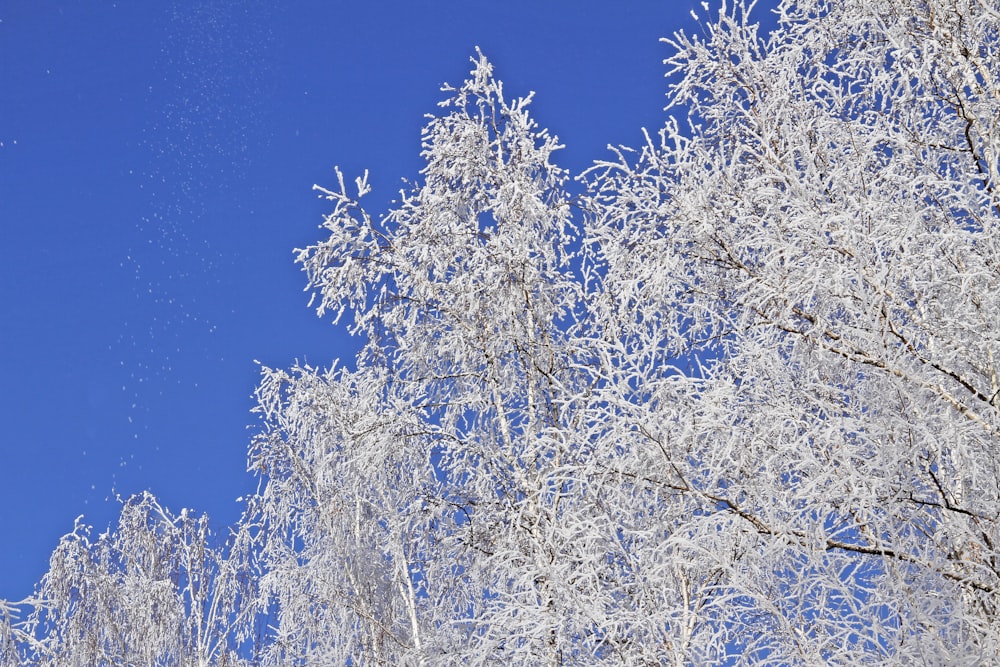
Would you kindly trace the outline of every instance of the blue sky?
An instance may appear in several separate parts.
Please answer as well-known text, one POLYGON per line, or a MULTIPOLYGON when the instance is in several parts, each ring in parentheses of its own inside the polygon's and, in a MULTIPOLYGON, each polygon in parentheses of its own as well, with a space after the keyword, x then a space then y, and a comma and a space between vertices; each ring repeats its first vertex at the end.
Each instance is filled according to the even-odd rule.
POLYGON ((352 357, 357 343, 310 311, 292 250, 319 240, 324 204, 310 189, 314 183, 333 185, 335 164, 349 177, 371 170, 371 206, 384 206, 419 169, 419 130, 442 96, 439 84, 464 80, 477 44, 494 64, 509 96, 535 91, 534 117, 567 144, 557 161, 577 172, 605 153, 607 143, 639 144, 643 126, 656 130, 664 120, 666 47, 657 40, 680 28, 698 30, 690 12, 701 4, 684 0, 574 1, 290 2, 204 0, 169 2, 8 0, 0 5, 0 450, 0 598, 23 598, 46 569, 50 552, 79 515, 102 530, 119 512, 113 497, 149 489, 174 511, 187 507, 209 514, 221 528, 238 516, 236 498, 256 488, 244 466, 258 365, 289 366, 298 358, 317 366, 352 357))

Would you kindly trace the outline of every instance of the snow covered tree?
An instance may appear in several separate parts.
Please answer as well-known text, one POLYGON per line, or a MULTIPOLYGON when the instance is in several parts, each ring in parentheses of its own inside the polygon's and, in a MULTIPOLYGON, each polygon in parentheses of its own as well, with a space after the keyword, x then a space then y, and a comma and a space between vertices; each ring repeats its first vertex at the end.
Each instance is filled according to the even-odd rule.
POLYGON ((147 493, 125 500, 117 527, 92 539, 90 528, 78 522, 76 529, 63 538, 50 559, 50 567, 33 596, 19 605, 26 618, 6 624, 12 628, 5 653, 0 650, 5 665, 31 664, 61 666, 132 665, 147 667, 173 665, 197 666, 246 664, 238 652, 252 642, 256 577, 252 576, 246 531, 223 548, 214 545, 206 516, 194 517, 186 510, 174 516, 147 493))
MULTIPOLYGON (((688 113, 687 128, 672 120, 639 151, 622 149, 584 174, 587 193, 576 203, 563 191, 565 175, 549 162, 555 143, 525 116, 526 99, 507 104, 484 59, 425 132, 423 180, 387 216, 375 221, 341 185, 331 192, 330 239, 300 254, 323 311, 352 312, 354 331, 367 338, 357 374, 269 374, 261 394, 272 429, 257 450, 261 467, 278 452, 344 504, 309 500, 315 520, 352 506, 353 538, 331 540, 382 572, 377 592, 348 583, 313 604, 348 624, 332 641, 349 655, 437 663, 504 664, 769 662, 776 664, 990 661, 997 659, 998 422, 998 178, 1000 91, 997 12, 988 3, 784 3, 777 31, 763 39, 742 5, 722 10, 703 38, 674 36, 672 104, 688 113), (370 654, 363 651, 376 618, 393 641, 370 654), (575 205, 583 211, 580 234, 569 220, 575 205)), ((288 514, 281 501, 314 488, 286 473, 273 482, 273 522, 288 514)), ((304 523, 286 544, 310 544, 304 523)), ((284 630, 314 648, 293 619, 284 630)), ((300 562, 305 552, 291 549, 282 563, 300 562)))
POLYGON ((587 239, 602 289, 591 322, 601 334, 600 396, 597 440, 610 440, 626 453, 609 467, 664 494, 657 507, 664 526, 650 547, 665 556, 649 560, 663 567, 671 542, 697 574, 682 577, 684 604, 659 604, 660 627, 683 632, 671 649, 695 663, 737 654, 742 661, 780 664, 989 663, 998 660, 997 598, 1000 526, 998 332, 1000 309, 1000 180, 1000 13, 986 2, 806 2, 783 3, 779 29, 765 42, 746 21, 742 6, 723 14, 702 40, 675 35, 671 63, 678 78, 671 101, 689 109, 690 132, 670 122, 657 140, 590 171, 592 219, 587 239), (695 373, 668 373, 668 363, 701 358, 695 373))
POLYGON ((762 37, 743 4, 723 8, 701 35, 670 38, 673 117, 638 149, 617 148, 573 182, 552 160, 559 143, 530 119, 530 97, 510 99, 480 53, 469 80, 455 88, 423 132, 424 169, 386 215, 374 216, 361 205, 368 179, 317 189, 330 203, 326 239, 298 253, 320 312, 341 319, 365 342, 354 367, 265 369, 258 394, 262 425, 248 459, 261 484, 227 549, 210 546, 198 520, 170 515, 148 496, 126 505, 119 529, 91 543, 82 527, 63 540, 31 606, 0 605, 0 657, 56 664, 304 664, 549 665, 592 664, 988 664, 1000 661, 1000 372, 1000 10, 986 0, 800 0, 781 4, 777 30, 762 37))
MULTIPOLYGON (((549 661, 573 644, 562 635, 568 631, 585 633, 592 621, 566 627, 575 609, 559 597, 557 552, 570 537, 559 517, 573 505, 561 476, 576 456, 566 401, 584 377, 572 368, 566 326, 583 291, 569 269, 567 253, 575 238, 563 171, 550 163, 556 140, 536 128, 526 111, 529 99, 506 100, 488 62, 480 56, 472 76, 443 106, 449 111, 424 129, 424 177, 383 220, 375 220, 347 193, 342 177, 337 190, 321 190, 335 205, 326 222, 330 238, 298 255, 320 297, 319 312, 352 310, 354 332, 367 336, 356 373, 269 372, 261 389, 261 404, 271 430, 256 443, 254 465, 268 471, 263 501, 267 530, 265 588, 276 595, 280 623, 277 663, 294 657, 314 661, 448 662, 472 664, 501 658, 521 665, 549 661), (315 626, 304 619, 330 619, 315 626)), ((574 552, 584 547, 573 537, 566 546, 574 552)), ((356 183, 359 196, 367 192, 363 178, 356 183)))

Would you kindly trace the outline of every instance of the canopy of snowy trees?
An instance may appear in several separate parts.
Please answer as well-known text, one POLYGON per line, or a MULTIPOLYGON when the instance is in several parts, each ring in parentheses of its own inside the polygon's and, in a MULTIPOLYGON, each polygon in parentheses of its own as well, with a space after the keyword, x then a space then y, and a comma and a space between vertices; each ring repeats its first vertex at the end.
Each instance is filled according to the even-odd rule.
POLYGON ((1000 12, 993 0, 802 0, 783 3, 778 30, 764 39, 740 7, 722 11, 701 37, 672 37, 673 119, 637 149, 620 148, 581 175, 556 166, 557 140, 531 121, 528 98, 509 97, 482 56, 423 131, 424 171, 391 211, 373 216, 359 201, 368 190, 364 177, 319 190, 330 201, 326 238, 298 253, 319 312, 347 325, 365 344, 353 365, 265 371, 258 393, 263 426, 248 454, 261 488, 229 536, 210 537, 204 518, 171 514, 149 495, 127 501, 117 528, 94 538, 84 525, 62 540, 33 598, 0 604, 0 663, 55 665, 530 665, 595 664, 997 664, 1000 652, 1000 12))

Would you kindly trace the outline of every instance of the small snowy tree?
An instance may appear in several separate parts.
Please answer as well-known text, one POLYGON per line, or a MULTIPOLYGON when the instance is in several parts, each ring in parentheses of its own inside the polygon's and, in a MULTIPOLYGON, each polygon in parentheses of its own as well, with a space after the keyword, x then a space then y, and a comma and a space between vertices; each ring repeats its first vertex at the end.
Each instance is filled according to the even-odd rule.
POLYGON ((236 536, 225 550, 214 545, 209 532, 207 517, 193 517, 185 510, 178 516, 169 512, 147 493, 125 500, 117 527, 92 539, 90 528, 78 522, 76 529, 61 540, 50 560, 50 567, 33 596, 21 604, 27 613, 22 621, 15 623, 6 664, 28 664, 76 667, 99 665, 190 666, 243 664, 237 651, 251 640, 255 578, 251 575, 246 533, 236 536))

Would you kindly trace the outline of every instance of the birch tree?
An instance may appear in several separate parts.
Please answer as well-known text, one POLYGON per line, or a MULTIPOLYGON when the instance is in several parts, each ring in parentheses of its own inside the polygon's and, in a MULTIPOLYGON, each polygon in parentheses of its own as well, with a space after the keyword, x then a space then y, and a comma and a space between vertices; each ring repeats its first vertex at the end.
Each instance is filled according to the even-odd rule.
POLYGON ((685 576, 680 583, 702 591, 684 602, 683 661, 700 662, 728 654, 735 661, 783 664, 988 663, 997 661, 998 415, 997 353, 1000 282, 997 181, 1000 103, 999 15, 991 3, 799 2, 781 5, 779 30, 763 41, 740 7, 723 12, 702 38, 673 37, 674 104, 688 109, 688 130, 673 121, 638 151, 623 151, 590 171, 590 255, 603 280, 593 323, 610 349, 596 375, 605 379, 599 433, 631 453, 613 467, 672 496, 664 508, 682 507, 678 527, 661 533, 718 575, 685 576), (680 411, 665 406, 656 394, 680 383, 691 398, 680 411), (670 359, 711 359, 681 379, 663 372, 670 359))
POLYGON ((69 666, 130 665, 148 667, 171 665, 199 666, 247 664, 242 660, 253 640, 253 607, 255 579, 251 572, 246 535, 238 536, 226 546, 216 545, 209 532, 207 516, 195 517, 186 510, 174 516, 149 494, 140 494, 125 501, 117 527, 93 538, 91 528, 78 520, 75 530, 63 538, 51 557, 50 568, 31 597, 13 611, 25 617, 8 621, 10 632, 4 664, 24 664, 69 666))
POLYGON ((586 632, 570 599, 560 598, 557 572, 582 545, 566 543, 560 518, 571 502, 563 499, 567 466, 574 457, 567 401, 578 381, 567 350, 567 329, 582 292, 569 267, 569 250, 576 236, 563 186, 567 174, 549 161, 557 140, 537 128, 526 111, 531 97, 507 100, 490 64, 480 56, 470 79, 458 88, 446 87, 445 113, 429 123, 423 134, 425 166, 420 183, 402 194, 398 207, 377 220, 356 201, 368 191, 363 178, 349 194, 342 177, 336 189, 319 189, 334 205, 325 223, 330 238, 298 254, 318 297, 318 312, 350 313, 352 331, 366 338, 356 373, 268 372, 261 388, 261 406, 271 428, 254 450, 256 466, 280 465, 262 492, 268 534, 280 542, 265 551, 271 571, 296 570, 306 581, 273 576, 280 618, 280 647, 291 641, 306 662, 318 655, 385 662, 484 663, 500 659, 520 665, 554 661, 573 644, 567 632, 586 632), (296 610, 311 618, 331 616, 335 633, 317 626, 326 639, 318 641, 296 610), (303 589, 324 591, 308 600, 297 594, 303 589))

